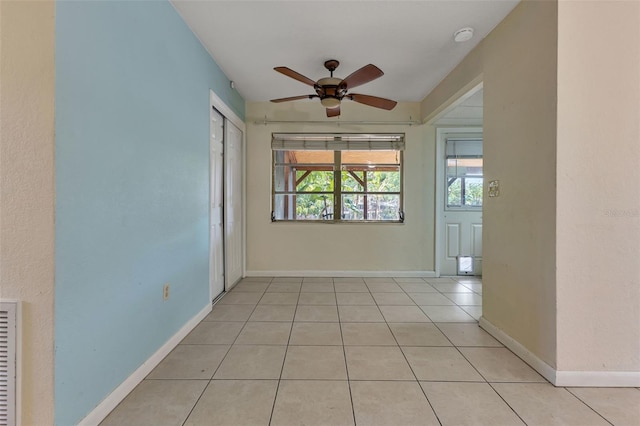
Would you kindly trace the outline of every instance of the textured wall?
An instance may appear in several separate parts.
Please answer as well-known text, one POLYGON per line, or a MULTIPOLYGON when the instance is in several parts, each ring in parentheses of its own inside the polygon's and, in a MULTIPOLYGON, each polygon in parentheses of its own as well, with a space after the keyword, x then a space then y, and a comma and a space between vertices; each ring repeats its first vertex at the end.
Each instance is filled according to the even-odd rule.
POLYGON ((56 423, 67 426, 81 420, 209 302, 209 91, 229 87, 229 82, 169 2, 73 2, 63 1, 56 4, 56 358, 56 423), (164 283, 171 283, 170 299, 165 302, 162 297, 164 283))
POLYGON ((54 254, 54 1, 28 2, 15 2, 1 1, 0 7, 1 46, 0 61, 0 138, 0 297, 22 300, 23 305, 21 375, 22 389, 22 425, 48 425, 53 423, 53 402, 54 254))
POLYGON ((484 108, 484 137, 485 181, 500 180, 501 194, 496 198, 486 198, 483 210, 483 314, 486 319, 512 337, 548 364, 556 366, 556 284, 555 280, 556 204, 556 131, 557 5, 553 2, 526 1, 521 3, 494 30, 483 42, 484 108))
POLYGON ((496 179, 501 183, 501 195, 497 198, 485 198, 483 209, 483 316, 550 365, 555 365, 556 351, 555 251, 556 99, 557 7, 555 2, 523 1, 422 101, 422 117, 428 119, 438 115, 440 111, 482 80, 484 89, 484 170, 485 182, 496 179))
MULTIPOLYGON (((264 102, 247 104, 247 271, 374 271, 434 271, 434 227, 435 131, 425 132, 425 126, 363 125, 271 124, 266 126, 255 121, 263 120, 266 115, 269 119, 298 120, 326 120, 325 112, 318 102, 303 102, 278 104, 264 102), (398 132, 406 134, 406 149, 404 157, 405 224, 336 224, 314 223, 270 223, 271 189, 271 132, 353 132, 357 133, 398 132)), ((342 120, 406 121, 419 117, 419 103, 401 103, 391 112, 346 102, 342 107, 342 120)))
POLYGON ((640 16, 640 2, 579 2, 561 1, 559 5, 558 90, 558 272, 558 366, 560 370, 579 371, 610 371, 635 372, 637 385, 640 372, 640 272, 637 267, 640 256, 640 202, 638 186, 640 179, 640 16), (582 31, 591 27, 595 31, 582 31))

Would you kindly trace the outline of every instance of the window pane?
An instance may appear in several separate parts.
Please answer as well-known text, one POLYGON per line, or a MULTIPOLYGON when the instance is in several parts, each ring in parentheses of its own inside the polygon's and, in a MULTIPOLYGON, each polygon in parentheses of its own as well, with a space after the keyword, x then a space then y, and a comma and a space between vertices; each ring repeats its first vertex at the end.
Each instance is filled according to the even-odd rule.
POLYGON ((332 171, 321 171, 297 170, 296 173, 297 191, 306 192, 332 192, 334 187, 334 175, 332 171))
POLYGON ((399 220, 399 213, 400 207, 399 203, 400 199, 400 195, 367 195, 367 220, 399 220))
POLYGON ((364 220, 364 206, 365 196, 360 194, 350 194, 342 196, 342 220, 364 220))
POLYGON ((380 151, 341 151, 343 165, 344 164, 365 165, 372 164, 400 164, 400 152, 391 150, 387 151, 378 150, 380 151))
POLYGON ((452 207, 459 207, 462 205, 461 190, 461 178, 448 178, 447 197, 447 206, 452 207))
POLYGON ((296 206, 296 220, 333 220, 333 196, 324 194, 299 194, 295 196, 296 206))
POLYGON ((334 161, 334 151, 310 151, 277 151, 275 152, 282 153, 278 159, 277 157, 277 161, 291 164, 326 164, 332 166, 334 161))
POLYGON ((400 192, 400 175, 399 168, 395 168, 395 171, 371 171, 365 172, 367 180, 367 192, 400 192))
POLYGON ((275 220, 354 221, 399 221, 401 181, 401 164, 402 152, 393 150, 332 151, 317 151, 273 150, 273 208, 275 220), (333 204, 336 196, 340 197, 341 204, 340 213, 342 217, 334 217, 335 212, 333 204), (341 186, 335 187, 335 170, 340 170, 341 186), (371 193, 385 193, 385 195, 373 195, 371 193))
POLYGON ((465 178, 465 198, 464 203, 468 206, 482 206, 483 192, 483 178, 471 178, 467 177, 469 178, 465 178))
POLYGON ((293 191, 294 186, 293 181, 294 181, 293 176, 292 169, 288 166, 276 166, 274 170, 274 187, 276 192, 289 191, 293 191))
POLYGON ((289 195, 275 194, 274 211, 275 220, 333 220, 333 196, 322 194, 307 194, 289 195))
POLYGON ((342 196, 342 220, 368 220, 395 221, 399 220, 399 205, 400 195, 374 195, 348 194, 342 196), (367 216, 365 219, 364 212, 366 206, 367 212, 367 216))
POLYGON ((364 186, 360 183, 364 181, 364 173, 361 171, 346 171, 343 169, 341 176, 341 187, 343 192, 360 192, 364 191, 364 186))
POLYGON ((273 211, 276 220, 293 220, 295 216, 295 196, 291 195, 280 195, 276 194, 274 202, 273 211))
POLYGON ((447 176, 450 177, 475 176, 483 176, 483 158, 447 158, 447 176))

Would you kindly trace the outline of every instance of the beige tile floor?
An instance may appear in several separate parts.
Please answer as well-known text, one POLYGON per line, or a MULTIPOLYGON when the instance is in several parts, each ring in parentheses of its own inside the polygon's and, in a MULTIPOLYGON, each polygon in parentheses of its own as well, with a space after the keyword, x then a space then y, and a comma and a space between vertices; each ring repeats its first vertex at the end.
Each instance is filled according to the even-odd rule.
POLYGON ((556 388, 477 325, 481 310, 482 283, 478 278, 247 278, 221 299, 211 312, 101 424, 106 425, 156 426, 167 425, 456 425, 576 425, 640 425, 640 389, 631 388, 556 388))

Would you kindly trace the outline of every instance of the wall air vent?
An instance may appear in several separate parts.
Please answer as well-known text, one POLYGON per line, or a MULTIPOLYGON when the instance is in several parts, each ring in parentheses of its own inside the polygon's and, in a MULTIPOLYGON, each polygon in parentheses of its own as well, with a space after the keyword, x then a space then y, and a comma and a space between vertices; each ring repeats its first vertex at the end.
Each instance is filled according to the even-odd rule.
POLYGON ((0 426, 13 426, 17 425, 17 341, 18 302, 0 301, 0 426))

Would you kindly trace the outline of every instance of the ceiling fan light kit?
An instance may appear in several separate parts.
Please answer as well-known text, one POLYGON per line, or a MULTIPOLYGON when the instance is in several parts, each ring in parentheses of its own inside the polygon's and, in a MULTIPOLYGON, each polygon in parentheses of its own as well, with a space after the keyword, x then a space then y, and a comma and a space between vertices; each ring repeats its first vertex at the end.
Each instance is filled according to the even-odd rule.
POLYGON ((346 99, 374 107, 389 110, 393 109, 398 102, 387 99, 368 95, 348 93, 348 89, 367 83, 380 77, 384 74, 379 68, 372 64, 369 64, 357 70, 344 79, 334 77, 333 73, 339 65, 339 61, 331 59, 325 62, 324 66, 330 73, 330 77, 322 78, 315 82, 309 78, 286 67, 275 67, 274 70, 303 83, 312 86, 316 93, 314 94, 275 99, 270 101, 277 103, 303 99, 319 98, 322 105, 326 110, 327 117, 336 117, 340 115, 340 107, 342 99, 346 99))
POLYGON ((326 108, 335 108, 340 106, 341 102, 340 100, 334 97, 326 97, 321 99, 321 104, 326 108))

